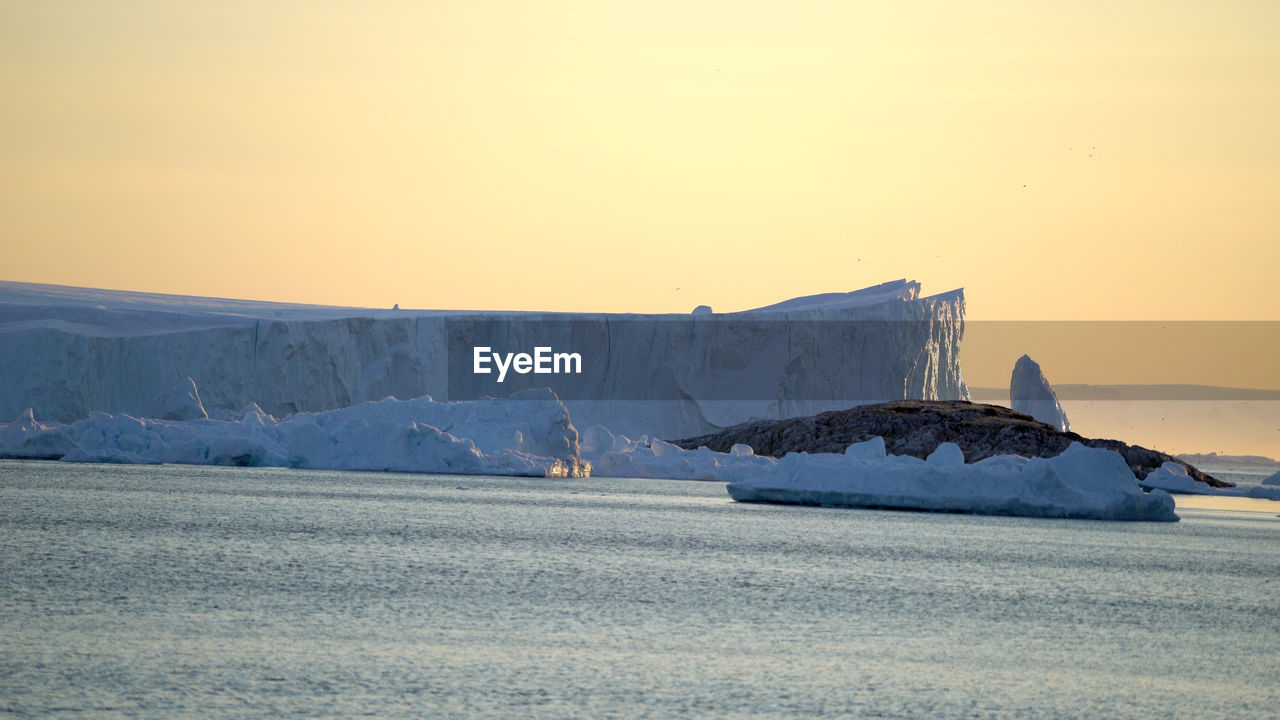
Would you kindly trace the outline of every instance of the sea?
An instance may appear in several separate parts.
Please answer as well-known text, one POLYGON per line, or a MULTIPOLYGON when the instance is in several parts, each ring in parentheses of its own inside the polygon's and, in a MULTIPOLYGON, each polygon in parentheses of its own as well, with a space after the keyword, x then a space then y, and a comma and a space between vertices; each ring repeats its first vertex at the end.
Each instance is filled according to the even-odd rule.
POLYGON ((448 718, 845 717, 894 718, 1275 718, 1280 711, 1280 502, 1177 496, 1179 523, 1102 522, 738 504, 716 483, 639 479, 564 480, 178 466, 132 466, 0 461, 0 718, 448 718))

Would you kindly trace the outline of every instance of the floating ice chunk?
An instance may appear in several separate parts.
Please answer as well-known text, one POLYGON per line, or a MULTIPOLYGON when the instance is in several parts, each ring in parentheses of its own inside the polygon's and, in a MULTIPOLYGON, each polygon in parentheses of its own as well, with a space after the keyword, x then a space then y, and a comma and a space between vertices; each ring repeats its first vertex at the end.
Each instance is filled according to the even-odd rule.
POLYGON ((650 448, 655 456, 660 457, 670 455, 676 455, 683 452, 683 449, 671 443, 655 439, 650 444, 650 448))
POLYGON ((727 467, 719 476, 730 481, 727 488, 731 497, 737 501, 856 507, 876 507, 1021 516, 1118 520, 1177 521, 1171 496, 1160 490, 1144 493, 1121 456, 1113 451, 1092 449, 1074 442, 1061 456, 1046 459, 996 456, 971 464, 954 464, 955 453, 947 449, 940 458, 946 462, 922 461, 912 457, 890 456, 878 461, 845 455, 791 454, 779 460, 774 468, 727 467))
POLYGON ((1254 487, 1215 487, 1195 480, 1189 476, 1184 466, 1174 462, 1165 462, 1162 466, 1149 473, 1140 483, 1143 488, 1155 488, 1174 493, 1221 496, 1226 497, 1243 497, 1272 500, 1280 500, 1280 487, 1266 485, 1266 481, 1261 485, 1254 487))
POLYGON ((851 444, 845 451, 845 455, 854 458, 867 460, 882 459, 886 457, 886 449, 884 441, 882 437, 877 436, 859 443, 851 444))
POLYGON ((156 412, 155 418, 167 420, 183 420, 206 419, 208 415, 200 399, 195 382, 191 377, 187 376, 175 386, 158 397, 155 402, 156 412))
POLYGON ((1143 488, 1158 488, 1166 491, 1191 494, 1217 494, 1214 488, 1205 483, 1199 482, 1188 475, 1185 467, 1178 463, 1167 461, 1160 467, 1150 472, 1139 482, 1143 488))
POLYGON ((1280 486, 1280 472, 1278 472, 1261 481, 1261 485, 1268 486, 1280 486))
POLYGON ((17 446, 23 443, 26 439, 47 429, 46 427, 37 423, 34 417, 33 409, 27 408, 20 413, 14 421, 4 426, 3 433, 0 433, 0 441, 7 446, 17 446))
POLYGON ((737 443, 732 446, 729 453, 731 456, 738 457, 754 456, 754 452, 753 448, 745 444, 737 443))
POLYGON ((647 440, 644 439, 636 441, 631 440, 627 436, 620 434, 616 434, 612 450, 619 452, 630 452, 641 446, 647 447, 647 440))
POLYGON ((270 415, 263 411, 259 405, 255 402, 251 402, 238 413, 239 420, 242 424, 251 425, 265 425, 269 423, 275 423, 275 419, 270 415))
POLYGON ((11 423, 0 426, 0 451, 7 457, 35 459, 58 459, 74 448, 74 441, 67 429, 56 425, 45 425, 36 421, 32 409, 27 408, 11 423))
POLYGON ((1258 486, 1249 489, 1245 496, 1247 497, 1254 498, 1280 501, 1280 487, 1270 486, 1258 486))
POLYGON ((426 397, 401 402, 393 398, 322 413, 301 413, 278 421, 251 403, 235 420, 196 419, 181 421, 141 419, 122 414, 93 413, 87 419, 66 425, 39 425, 28 411, 14 422, 0 426, 0 456, 57 459, 82 462, 162 463, 301 467, 327 469, 547 476, 588 476, 590 466, 581 459, 577 435, 562 404, 552 394, 531 396, 533 401, 488 400, 443 404, 426 397))
POLYGON ((929 465, 937 467, 946 467, 963 466, 965 462, 963 452, 956 443, 948 442, 943 442, 926 458, 929 465))
POLYGON ((598 424, 588 427, 584 432, 580 443, 582 452, 597 453, 607 452, 613 449, 617 438, 608 428, 598 424))
MULTIPOLYGON (((704 447, 696 450, 686 450, 656 439, 649 447, 636 447, 630 450, 609 452, 602 455, 587 455, 593 477, 627 477, 719 481, 724 479, 721 475, 725 468, 738 466, 768 468, 777 463, 775 459, 744 452, 740 454, 716 453, 704 447), (655 447, 661 454, 653 452, 655 447)), ((749 448, 741 444, 738 448, 749 448)))
POLYGON ((1035 419, 1063 431, 1070 431, 1070 425, 1054 391, 1042 372, 1040 366, 1027 355, 1023 355, 1016 363, 1011 378, 1010 393, 1011 409, 1029 415, 1035 419))
POLYGON ((587 455, 594 476, 712 480, 726 482, 731 498, 741 501, 860 507, 877 507, 1037 517, 1176 521, 1173 498, 1160 489, 1145 494, 1120 454, 1073 443, 1061 456, 1046 459, 1001 455, 967 465, 958 446, 946 442, 926 460, 886 454, 882 437, 851 445, 844 454, 791 453, 781 459, 744 453, 717 453, 708 449, 686 450, 656 439, 650 446, 587 455))

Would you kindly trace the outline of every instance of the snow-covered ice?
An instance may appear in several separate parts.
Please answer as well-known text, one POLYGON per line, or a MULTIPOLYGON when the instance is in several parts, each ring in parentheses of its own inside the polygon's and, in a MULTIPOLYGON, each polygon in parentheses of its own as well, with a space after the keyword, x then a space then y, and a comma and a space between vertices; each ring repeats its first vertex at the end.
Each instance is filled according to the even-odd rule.
POLYGON ((1149 473, 1140 483, 1145 488, 1157 488, 1176 493, 1233 497, 1245 497, 1259 499, 1280 500, 1280 488, 1269 484, 1270 478, 1263 480, 1260 485, 1252 487, 1236 487, 1218 488, 1195 480, 1188 475, 1185 468, 1178 463, 1166 462, 1160 467, 1149 473))
POLYGON ((1147 476, 1140 481, 1142 486, 1148 488, 1157 488, 1171 492, 1190 494, 1215 494, 1216 489, 1203 482, 1199 482, 1189 476, 1184 466, 1178 463, 1165 461, 1161 467, 1149 472, 1147 476))
POLYGON ((1173 498, 1159 489, 1145 494, 1122 458, 1114 451, 1093 449, 1074 443, 1060 456, 1047 459, 998 456, 967 465, 957 445, 945 442, 926 460, 904 456, 886 456, 883 438, 876 438, 850 446, 843 454, 790 453, 781 459, 754 455, 745 445, 728 454, 704 449, 688 450, 657 440, 648 447, 619 444, 620 450, 587 453, 595 476, 667 478, 726 482, 730 497, 743 502, 772 502, 831 506, 874 507, 1040 517, 1175 521, 1173 498))
POLYGON ((718 453, 705 448, 687 450, 661 440, 655 440, 645 443, 631 440, 623 435, 616 435, 612 449, 604 452, 584 450, 584 456, 591 464, 593 477, 630 477, 714 481, 725 481, 724 473, 735 467, 752 467, 768 473, 776 464, 775 459, 757 456, 746 445, 737 445, 728 453, 718 453))
POLYGON ((1054 391, 1044 375, 1038 363, 1025 354, 1016 361, 1011 378, 1010 391, 1011 409, 1029 415, 1035 419, 1065 432, 1070 431, 1070 425, 1054 391))
POLYGON ((208 415, 199 397, 198 390, 192 378, 188 376, 181 381, 173 388, 160 396, 156 402, 156 418, 167 420, 188 420, 208 418, 208 415))
MULTIPOLYGON (((1042 460, 1003 455, 968 464, 957 445, 943 442, 927 459, 886 455, 884 440, 877 438, 849 446, 843 454, 790 454, 780 459, 755 455, 749 446, 735 445, 729 453, 684 449, 659 439, 632 439, 598 425, 587 428, 580 441, 567 410, 549 389, 524 391, 514 398, 448 403, 425 397, 404 401, 391 398, 337 410, 275 418, 252 403, 237 412, 182 420, 145 419, 123 414, 92 413, 87 419, 67 424, 39 422, 29 408, 0 428, 0 456, 82 462, 161 463, 268 466, 328 469, 565 477, 643 477, 726 482, 735 500, 930 510, 1051 517, 1147 520, 1174 520, 1172 499, 1161 489, 1144 494, 1119 454, 1074 444, 1059 457, 1042 460)), ((1188 493, 1197 489, 1180 465, 1170 463, 1148 476, 1148 486, 1188 493)), ((200 397, 194 385, 184 380, 170 396, 187 398, 178 406, 192 408, 200 397)), ((1250 497, 1269 497, 1280 488, 1255 488, 1250 497)))
POLYGON ((577 433, 570 422, 567 410, 550 391, 526 391, 520 399, 443 403, 426 396, 404 402, 391 398, 332 411, 296 414, 278 421, 253 403, 227 419, 198 418, 183 420, 140 419, 126 414, 93 413, 89 418, 68 424, 38 422, 29 409, 11 423, 0 425, 0 454, 6 457, 52 459, 76 462, 164 463, 295 467, 299 468, 564 477, 589 475, 589 466, 581 459, 577 433))
MULTIPOLYGON (((1272 486, 1258 486, 1246 489, 1243 495, 1245 497, 1280 501, 1280 488, 1272 486)), ((1225 494, 1220 492, 1214 494, 1225 494)))
POLYGON ((945 442, 926 460, 902 456, 872 457, 868 454, 791 454, 779 460, 772 472, 762 473, 752 468, 732 467, 724 475, 730 496, 739 501, 790 503, 826 506, 876 507, 1019 516, 1113 520, 1177 521, 1171 496, 1157 489, 1145 494, 1119 454, 1074 443, 1061 455, 1046 459, 1004 455, 992 457, 966 465, 959 447, 945 442))

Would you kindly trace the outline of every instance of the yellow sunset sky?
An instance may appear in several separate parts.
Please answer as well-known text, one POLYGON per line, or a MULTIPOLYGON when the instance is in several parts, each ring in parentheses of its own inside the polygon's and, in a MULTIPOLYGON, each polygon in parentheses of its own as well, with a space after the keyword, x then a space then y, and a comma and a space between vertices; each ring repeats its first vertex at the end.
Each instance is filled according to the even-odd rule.
POLYGON ((934 293, 964 286, 972 319, 1280 319, 1275 280, 1280 259, 1280 5, 1274 2, 666 2, 240 2, 0 0, 0 241, 5 249, 0 279, 201 295, 376 307, 686 312, 702 302, 727 311, 907 277, 934 293))

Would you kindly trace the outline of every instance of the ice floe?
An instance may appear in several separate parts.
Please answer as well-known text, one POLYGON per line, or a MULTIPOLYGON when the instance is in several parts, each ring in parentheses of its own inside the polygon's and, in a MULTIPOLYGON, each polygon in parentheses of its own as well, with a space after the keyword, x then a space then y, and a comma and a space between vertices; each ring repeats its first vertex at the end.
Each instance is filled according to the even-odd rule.
POLYGON ((515 399, 449 403, 437 402, 428 396, 402 401, 391 398, 331 411, 295 414, 278 420, 252 404, 228 418, 174 420, 137 418, 126 414, 93 413, 87 419, 67 424, 38 422, 28 409, 13 422, 0 425, 0 455, 12 458, 54 459, 74 462, 165 463, 296 467, 301 468, 561 477, 589 475, 589 467, 581 458, 577 434, 562 403, 549 391, 532 390, 515 399))
POLYGON ((1037 517, 1175 521, 1173 500, 1163 489, 1144 492, 1119 454, 1074 443, 1061 456, 1045 459, 1002 455, 969 464, 956 444, 944 443, 926 460, 906 456, 886 455, 882 438, 851 445, 844 454, 791 453, 781 458, 757 456, 746 446, 735 447, 731 453, 717 453, 706 449, 686 450, 658 440, 649 445, 587 454, 596 476, 663 478, 724 481, 732 499, 745 502, 769 502, 827 506, 872 507, 1037 517))

